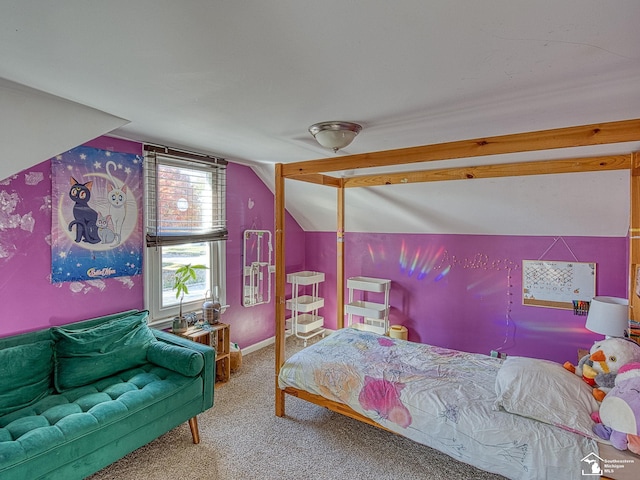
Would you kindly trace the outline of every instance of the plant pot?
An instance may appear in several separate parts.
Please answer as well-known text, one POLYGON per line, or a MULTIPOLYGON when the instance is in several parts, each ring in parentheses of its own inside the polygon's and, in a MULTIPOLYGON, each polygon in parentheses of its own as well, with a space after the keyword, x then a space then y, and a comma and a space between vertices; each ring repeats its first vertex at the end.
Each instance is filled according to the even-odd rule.
POLYGON ((182 316, 177 316, 179 317, 174 317, 173 321, 172 328, 173 333, 180 334, 186 332, 188 328, 188 323, 186 318, 182 316))

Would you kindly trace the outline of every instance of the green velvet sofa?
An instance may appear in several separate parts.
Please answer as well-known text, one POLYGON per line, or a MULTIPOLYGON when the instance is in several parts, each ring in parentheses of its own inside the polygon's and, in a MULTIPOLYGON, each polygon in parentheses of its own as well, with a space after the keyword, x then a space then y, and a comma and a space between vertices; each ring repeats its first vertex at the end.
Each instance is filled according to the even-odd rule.
POLYGON ((146 311, 130 311, 9 337, 0 338, 0 479, 82 479, 185 422, 189 422, 194 443, 199 443, 196 416, 213 406, 215 350, 211 347, 195 343, 169 333, 148 328, 146 311))

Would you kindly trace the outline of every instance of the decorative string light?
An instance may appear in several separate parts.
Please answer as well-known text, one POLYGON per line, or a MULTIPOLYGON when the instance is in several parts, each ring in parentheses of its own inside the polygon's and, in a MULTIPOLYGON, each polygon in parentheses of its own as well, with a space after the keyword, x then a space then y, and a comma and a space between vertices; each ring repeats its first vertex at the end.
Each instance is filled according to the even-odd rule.
POLYGON ((451 257, 446 249, 442 255, 440 263, 435 269, 440 270, 444 268, 448 271, 454 266, 458 266, 464 269, 480 269, 490 271, 506 271, 507 275, 506 307, 505 312, 505 332, 504 339, 501 345, 494 350, 498 353, 506 347, 510 339, 509 333, 513 322, 512 316, 513 294, 512 272, 521 268, 519 264, 510 259, 500 259, 490 260, 488 254, 477 253, 470 259, 466 257, 461 259, 458 258, 454 255, 451 257))
POLYGON ((433 268, 438 269, 449 267, 459 266, 464 269, 479 269, 497 271, 509 270, 508 271, 520 268, 520 265, 509 259, 498 259, 490 261, 488 254, 477 253, 470 259, 466 257, 460 259, 454 255, 452 257, 446 249, 442 255, 439 265, 433 268))
MULTIPOLYGON (((508 258, 500 259, 490 259, 488 254, 479 252, 471 257, 459 257, 450 253, 442 247, 438 249, 434 246, 423 251, 419 248, 412 256, 403 240, 401 247, 399 262, 401 272, 406 274, 410 277, 417 271, 417 280, 423 280, 433 271, 438 273, 432 281, 438 282, 445 278, 454 267, 469 270, 479 270, 501 272, 506 272, 507 287, 506 291, 504 340, 500 346, 493 352, 497 353, 507 347, 514 324, 512 317, 513 299, 514 294, 513 290, 512 275, 514 271, 521 269, 521 265, 508 258)), ((369 252, 373 258, 372 248, 369 246, 369 252)))
POLYGON ((500 346, 494 349, 499 352, 504 348, 505 348, 509 340, 509 332, 512 321, 511 315, 513 302, 512 279, 512 270, 510 267, 507 271, 507 294, 506 308, 505 319, 505 334, 503 342, 500 346))

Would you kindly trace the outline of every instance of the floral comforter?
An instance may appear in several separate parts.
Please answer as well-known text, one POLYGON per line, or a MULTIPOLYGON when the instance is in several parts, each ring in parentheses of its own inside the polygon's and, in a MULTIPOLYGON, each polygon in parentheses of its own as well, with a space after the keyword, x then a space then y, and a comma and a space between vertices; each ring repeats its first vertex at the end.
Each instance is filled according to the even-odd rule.
POLYGON ((395 339, 346 327, 292 356, 280 370, 279 388, 294 387, 345 404, 390 430, 441 451, 457 459, 487 471, 500 474, 512 479, 581 478, 581 460, 598 449, 594 441, 547 424, 495 409, 495 378, 503 361, 495 358, 395 339))

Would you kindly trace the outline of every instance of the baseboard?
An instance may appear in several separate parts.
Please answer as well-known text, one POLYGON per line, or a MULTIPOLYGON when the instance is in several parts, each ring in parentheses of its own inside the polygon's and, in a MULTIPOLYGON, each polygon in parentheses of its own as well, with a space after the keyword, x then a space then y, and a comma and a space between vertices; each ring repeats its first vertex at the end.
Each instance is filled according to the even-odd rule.
POLYGON ((275 336, 266 339, 250 346, 243 348, 242 349, 242 354, 245 355, 256 351, 275 343, 275 336))
MULTIPOLYGON (((246 355, 266 347, 275 343, 275 336, 273 336, 257 343, 249 346, 242 349, 242 355, 246 355)), ((331 333, 335 330, 329 329, 325 329, 326 335, 331 333)), ((288 337, 291 335, 287 335, 287 339, 288 337)))

